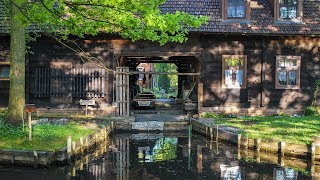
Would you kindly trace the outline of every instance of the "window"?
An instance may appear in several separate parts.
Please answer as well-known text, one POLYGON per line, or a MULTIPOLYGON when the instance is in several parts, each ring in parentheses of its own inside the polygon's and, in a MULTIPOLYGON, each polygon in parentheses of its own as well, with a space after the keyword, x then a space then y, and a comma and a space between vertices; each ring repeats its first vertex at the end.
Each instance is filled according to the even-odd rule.
POLYGON ((10 62, 6 62, 7 61, 3 62, 0 62, 0 80, 10 80, 10 62))
POLYGON ((280 16, 281 19, 290 19, 297 18, 297 14, 298 6, 297 0, 280 0, 279 4, 280 16))
POLYGON ((301 19, 302 15, 302 1, 296 0, 275 0, 275 15, 276 19, 289 20, 297 20, 301 19))
POLYGON ((300 87, 300 56, 277 56, 276 59, 276 89, 299 89, 300 87))
POLYGON ((224 19, 248 19, 249 13, 249 7, 247 3, 247 0, 224 0, 223 3, 222 14, 223 12, 222 17, 224 19))
POLYGON ((227 9, 227 17, 230 18, 245 18, 245 0, 228 0, 227 9))
POLYGON ((247 59, 246 55, 223 55, 222 58, 222 86, 225 88, 246 88, 246 69, 247 59))

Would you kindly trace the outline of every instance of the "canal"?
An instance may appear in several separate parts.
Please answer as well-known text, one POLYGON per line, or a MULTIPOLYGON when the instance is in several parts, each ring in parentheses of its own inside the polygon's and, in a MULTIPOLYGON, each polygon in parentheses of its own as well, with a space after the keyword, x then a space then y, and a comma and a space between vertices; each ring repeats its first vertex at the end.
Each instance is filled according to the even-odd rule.
POLYGON ((170 134, 163 133, 153 134, 149 133, 129 134, 115 134, 112 138, 112 142, 103 145, 93 153, 82 158, 68 166, 60 167, 60 166, 48 168, 35 168, 0 166, 0 179, 3 180, 29 179, 36 180, 44 179, 48 180, 67 179, 113 179, 117 180, 138 179, 163 179, 167 180, 172 179, 289 179, 312 179, 307 170, 298 170, 294 168, 274 164, 257 159, 255 155, 250 156, 250 152, 238 152, 237 146, 226 143, 211 141, 201 135, 195 134, 189 137, 187 131, 186 133, 170 134))

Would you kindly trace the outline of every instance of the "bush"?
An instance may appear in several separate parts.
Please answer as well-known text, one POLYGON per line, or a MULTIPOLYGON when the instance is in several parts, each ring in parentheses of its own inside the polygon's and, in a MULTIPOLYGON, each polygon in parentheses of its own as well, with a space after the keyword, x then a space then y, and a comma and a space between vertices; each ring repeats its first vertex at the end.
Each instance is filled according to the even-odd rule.
POLYGON ((227 118, 231 116, 229 115, 227 115, 222 113, 218 114, 209 112, 206 112, 206 113, 202 115, 202 117, 207 118, 212 118, 216 119, 223 118, 227 118))
POLYGON ((0 121, 6 119, 7 116, 8 110, 7 108, 0 108, 0 121))
POLYGON ((309 106, 311 107, 306 107, 304 111, 304 115, 307 116, 320 116, 320 107, 315 107, 309 106))

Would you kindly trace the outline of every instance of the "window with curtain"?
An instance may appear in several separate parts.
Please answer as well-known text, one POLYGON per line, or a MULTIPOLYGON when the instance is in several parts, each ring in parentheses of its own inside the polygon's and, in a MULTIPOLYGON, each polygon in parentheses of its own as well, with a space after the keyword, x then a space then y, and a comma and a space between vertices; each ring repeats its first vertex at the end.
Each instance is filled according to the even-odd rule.
POLYGON ((289 89, 293 88, 294 89, 298 89, 300 86, 300 56, 277 56, 276 59, 276 89, 289 89))
POLYGON ((223 80, 222 78, 223 87, 226 88, 246 88, 246 68, 247 60, 246 55, 223 55, 222 58, 222 74, 223 80))
POLYGON ((279 17, 282 19, 292 19, 297 18, 298 14, 298 0, 279 0, 279 13, 280 11, 279 17))
POLYGON ((246 16, 246 0, 227 0, 227 18, 245 18, 246 16))

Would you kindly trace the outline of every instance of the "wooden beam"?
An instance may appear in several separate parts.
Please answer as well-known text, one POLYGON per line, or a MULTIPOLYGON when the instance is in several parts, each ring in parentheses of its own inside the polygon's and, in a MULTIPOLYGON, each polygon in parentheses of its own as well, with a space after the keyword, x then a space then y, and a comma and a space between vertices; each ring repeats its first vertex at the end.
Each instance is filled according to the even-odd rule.
POLYGON ((201 117, 202 110, 203 96, 203 83, 198 83, 198 117, 201 117))
POLYGON ((201 74, 199 73, 186 73, 170 72, 142 72, 136 71, 132 71, 128 73, 131 75, 145 74, 149 74, 162 75, 179 75, 194 76, 198 76, 201 74))

